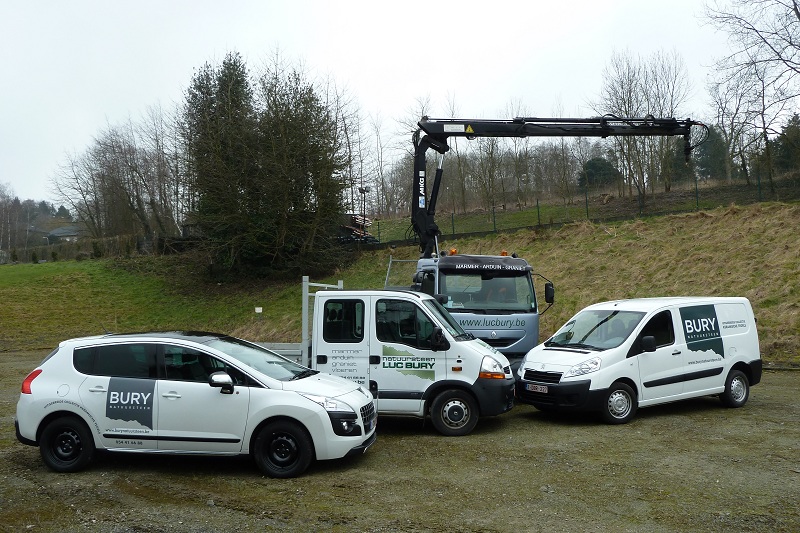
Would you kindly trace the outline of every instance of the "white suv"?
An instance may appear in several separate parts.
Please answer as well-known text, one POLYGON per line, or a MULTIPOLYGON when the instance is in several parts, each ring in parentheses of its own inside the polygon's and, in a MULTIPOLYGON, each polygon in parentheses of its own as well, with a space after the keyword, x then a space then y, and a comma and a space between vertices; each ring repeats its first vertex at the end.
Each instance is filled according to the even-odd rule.
POLYGON ((129 452, 226 455, 251 454, 264 474, 274 477, 292 477, 302 474, 314 459, 331 459, 364 453, 375 441, 376 416, 372 394, 354 382, 303 367, 257 345, 225 335, 196 332, 173 332, 89 337, 64 341, 23 381, 15 422, 18 441, 39 446, 45 465, 58 472, 73 472, 86 467, 96 449, 129 452))

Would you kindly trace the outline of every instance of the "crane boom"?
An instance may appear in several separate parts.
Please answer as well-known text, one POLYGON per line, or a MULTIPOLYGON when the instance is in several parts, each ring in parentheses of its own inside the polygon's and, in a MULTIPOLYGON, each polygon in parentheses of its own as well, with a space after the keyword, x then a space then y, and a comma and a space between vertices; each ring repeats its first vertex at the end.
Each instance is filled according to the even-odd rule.
POLYGON ((615 136, 684 136, 684 150, 687 160, 693 147, 690 143, 691 127, 698 126, 707 129, 705 125, 690 119, 660 118, 649 116, 641 118, 622 118, 611 115, 601 117, 587 118, 554 118, 520 117, 508 120, 464 119, 432 119, 424 116, 418 123, 419 128, 414 134, 414 169, 411 218, 413 230, 419 238, 423 258, 432 258, 439 230, 434 220, 437 199, 441 182, 443 157, 439 162, 430 196, 427 196, 426 153, 429 147, 443 156, 449 150, 448 139, 452 137, 464 137, 471 139, 482 137, 596 137, 605 138, 615 136))

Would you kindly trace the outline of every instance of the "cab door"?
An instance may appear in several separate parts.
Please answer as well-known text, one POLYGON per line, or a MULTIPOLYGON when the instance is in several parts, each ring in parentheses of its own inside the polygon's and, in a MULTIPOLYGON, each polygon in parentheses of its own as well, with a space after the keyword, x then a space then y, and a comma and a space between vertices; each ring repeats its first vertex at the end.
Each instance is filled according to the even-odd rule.
POLYGON ((234 453, 241 452, 248 414, 250 390, 244 383, 241 373, 208 354, 178 345, 162 345, 164 376, 158 382, 156 397, 158 405, 158 449, 163 450, 234 453), (235 384, 233 393, 223 393, 221 389, 209 386, 209 375, 217 371, 226 371, 233 379, 235 384))
POLYGON ((364 300, 360 298, 326 298, 318 302, 319 307, 315 321, 314 352, 315 356, 312 365, 315 369, 357 382, 367 388, 369 384, 369 368, 368 364, 369 354, 369 324, 366 320, 365 315, 367 308, 364 300))
POLYGON ((640 352, 636 356, 638 360, 641 387, 640 394, 640 400, 645 401, 668 398, 679 395, 683 392, 684 382, 684 359, 686 348, 681 338, 676 341, 674 313, 670 310, 664 310, 651 317, 641 330, 633 346, 640 352), (653 336, 656 341, 656 350, 652 352, 641 352, 640 341, 643 336, 653 336))
POLYGON ((423 409, 422 394, 435 382, 446 378, 446 351, 433 351, 430 346, 435 322, 413 301, 391 298, 373 297, 373 334, 370 339, 370 374, 371 388, 376 396, 378 411, 383 413, 400 412, 411 414, 421 414, 423 409))

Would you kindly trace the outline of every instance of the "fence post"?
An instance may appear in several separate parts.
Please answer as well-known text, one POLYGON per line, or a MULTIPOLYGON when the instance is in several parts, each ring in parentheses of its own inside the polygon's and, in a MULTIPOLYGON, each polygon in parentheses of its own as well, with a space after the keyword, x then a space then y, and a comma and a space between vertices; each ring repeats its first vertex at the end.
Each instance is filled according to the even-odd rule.
POLYGON ((452 212, 451 215, 451 219, 452 235, 454 239, 455 237, 455 233, 454 216, 454 212, 452 212))
POLYGON ((586 217, 588 221, 589 219, 589 214, 588 193, 588 178, 587 181, 585 188, 585 199, 586 217))
POLYGON ((496 221, 496 209, 494 205, 492 208, 492 215, 494 232, 496 233, 497 232, 496 221))
POLYGON ((541 226, 541 219, 540 214, 539 201, 538 196, 536 200, 537 220, 537 225, 541 226))

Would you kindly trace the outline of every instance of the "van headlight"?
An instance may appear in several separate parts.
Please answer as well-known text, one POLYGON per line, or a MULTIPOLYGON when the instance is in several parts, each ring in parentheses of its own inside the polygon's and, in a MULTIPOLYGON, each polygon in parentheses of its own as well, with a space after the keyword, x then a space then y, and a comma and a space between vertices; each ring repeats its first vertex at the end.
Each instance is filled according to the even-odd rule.
POLYGON ((594 372, 600 369, 601 365, 601 359, 598 357, 594 357, 571 367, 563 376, 565 378, 573 377, 583 375, 594 372))
POLYGON ((505 373, 501 364, 493 358, 488 356, 484 356, 481 365, 479 376, 479 378, 494 379, 505 379, 505 373))
POLYGON ((323 396, 304 393, 297 393, 302 396, 318 404, 324 408, 330 419, 334 433, 341 436, 357 436, 362 434, 361 429, 357 422, 357 417, 356 413, 351 406, 343 402, 333 398, 323 396))

